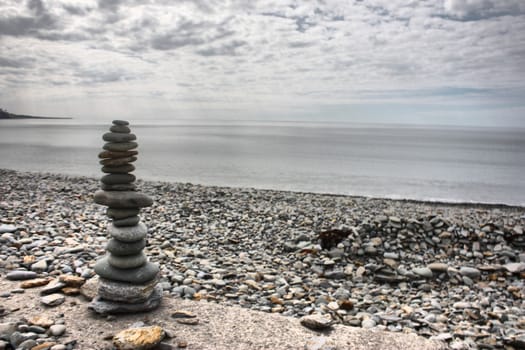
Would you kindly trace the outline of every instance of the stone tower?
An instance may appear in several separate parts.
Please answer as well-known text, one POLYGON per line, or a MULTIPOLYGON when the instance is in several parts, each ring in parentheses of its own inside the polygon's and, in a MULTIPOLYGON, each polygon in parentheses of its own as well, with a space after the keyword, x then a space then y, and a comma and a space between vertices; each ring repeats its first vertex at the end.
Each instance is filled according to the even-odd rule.
POLYGON ((153 202, 150 197, 137 191, 135 183, 135 176, 131 173, 136 168, 132 164, 137 158, 137 149, 136 136, 132 134, 127 121, 114 120, 109 132, 103 135, 104 145, 103 150, 99 155, 102 171, 107 174, 101 178, 101 190, 97 191, 94 196, 95 203, 107 206, 106 214, 112 220, 107 227, 107 232, 111 238, 107 243, 106 250, 107 254, 96 263, 94 270, 100 279, 97 296, 88 307, 99 313, 119 313, 148 311, 157 307, 160 303, 162 295, 162 288, 158 286, 159 274, 159 266, 150 262, 143 251, 146 244, 147 228, 138 215, 142 207, 151 206, 153 202))

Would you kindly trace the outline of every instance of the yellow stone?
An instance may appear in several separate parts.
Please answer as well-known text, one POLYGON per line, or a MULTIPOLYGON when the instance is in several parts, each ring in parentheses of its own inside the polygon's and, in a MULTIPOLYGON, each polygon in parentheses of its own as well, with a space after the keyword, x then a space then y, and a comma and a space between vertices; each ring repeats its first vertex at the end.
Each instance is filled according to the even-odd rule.
POLYGON ((24 264, 31 264, 35 262, 36 258, 36 257, 32 255, 27 255, 29 256, 24 256, 23 259, 24 264))
POLYGON ((144 350, 153 348, 161 342, 165 335, 165 334, 162 328, 158 326, 150 326, 148 327, 132 328, 121 331, 113 337, 113 344, 117 350, 144 350))
POLYGON ((85 283, 85 279, 81 277, 77 276, 69 275, 61 275, 58 280, 64 283, 69 287, 79 287, 83 285, 85 283))
POLYGON ((35 346, 30 349, 32 350, 46 350, 57 344, 54 342, 46 342, 35 346))
POLYGON ((63 287, 61 291, 66 295, 76 295, 80 294, 80 288, 70 287, 65 287, 64 289, 63 287))
POLYGON ((35 279, 24 281, 20 284, 20 287, 25 289, 30 288, 38 287, 40 286, 47 285, 50 281, 50 279, 48 278, 35 278, 35 279))

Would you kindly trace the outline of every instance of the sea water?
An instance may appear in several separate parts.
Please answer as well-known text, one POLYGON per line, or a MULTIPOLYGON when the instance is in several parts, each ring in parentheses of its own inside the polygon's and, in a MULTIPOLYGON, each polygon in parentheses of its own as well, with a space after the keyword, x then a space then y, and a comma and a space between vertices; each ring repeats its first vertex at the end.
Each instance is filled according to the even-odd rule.
MULTIPOLYGON (((410 126, 281 122, 242 122, 228 121, 200 122, 183 121, 169 124, 144 123, 131 126, 140 146, 136 174, 141 179, 223 186, 242 187, 368 196, 390 198, 458 202, 500 203, 512 205, 525 205, 525 129, 435 127, 410 126)), ((83 124, 65 120, 0 120, 0 168, 101 177, 97 156, 104 142, 101 137, 109 129, 109 124, 83 124)))

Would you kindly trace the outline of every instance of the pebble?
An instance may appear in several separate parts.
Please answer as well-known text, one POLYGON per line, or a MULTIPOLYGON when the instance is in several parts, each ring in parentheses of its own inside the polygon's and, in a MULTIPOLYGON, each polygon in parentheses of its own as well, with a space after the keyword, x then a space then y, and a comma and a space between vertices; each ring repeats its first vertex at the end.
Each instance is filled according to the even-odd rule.
POLYGON ((320 331, 326 330, 332 328, 333 322, 330 316, 325 314, 324 315, 318 314, 311 315, 303 316, 300 320, 301 325, 308 328, 313 330, 320 331))
POLYGON ((461 267, 459 271, 461 275, 465 276, 472 279, 479 279, 481 273, 477 268, 467 267, 461 267))
POLYGON ((61 324, 58 324, 50 326, 49 330, 50 334, 56 337, 62 336, 66 331, 66 326, 61 324))
POLYGON ((6 277, 9 280, 27 280, 36 278, 39 275, 35 272, 33 271, 29 271, 15 270, 17 271, 12 271, 7 274, 6 277))
POLYGON ((55 294, 52 294, 44 296, 40 298, 41 303, 47 306, 57 306, 61 304, 65 301, 65 297, 61 294, 55 294))

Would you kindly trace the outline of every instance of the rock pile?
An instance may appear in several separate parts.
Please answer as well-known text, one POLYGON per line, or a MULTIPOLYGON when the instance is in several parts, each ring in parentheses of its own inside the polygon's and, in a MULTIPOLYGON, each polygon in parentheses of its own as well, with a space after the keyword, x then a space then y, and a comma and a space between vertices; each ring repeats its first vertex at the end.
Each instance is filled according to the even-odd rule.
POLYGON ((137 160, 137 149, 136 136, 132 134, 127 121, 114 120, 109 133, 103 134, 103 140, 108 142, 103 146, 104 150, 99 155, 102 171, 107 174, 101 178, 102 190, 97 191, 94 196, 95 203, 107 206, 106 214, 113 220, 108 226, 107 231, 111 237, 106 246, 108 254, 97 262, 94 269, 100 278, 97 297, 90 303, 90 308, 99 313, 139 312, 152 310, 160 304, 163 289, 157 284, 159 277, 159 266, 149 262, 143 250, 146 245, 146 237, 148 230, 145 224, 140 222, 139 212, 141 208, 150 206, 154 203, 149 196, 136 191, 135 176, 129 173, 136 169, 131 163, 137 160))

